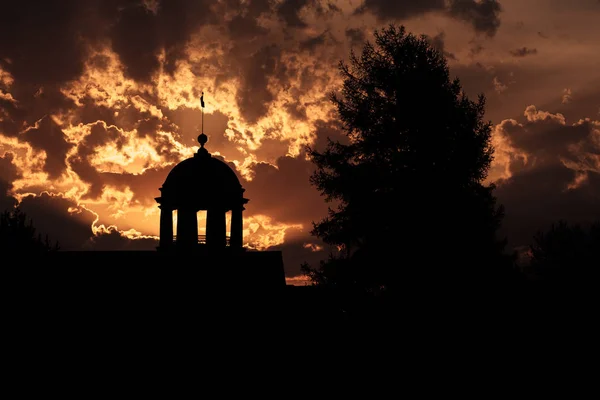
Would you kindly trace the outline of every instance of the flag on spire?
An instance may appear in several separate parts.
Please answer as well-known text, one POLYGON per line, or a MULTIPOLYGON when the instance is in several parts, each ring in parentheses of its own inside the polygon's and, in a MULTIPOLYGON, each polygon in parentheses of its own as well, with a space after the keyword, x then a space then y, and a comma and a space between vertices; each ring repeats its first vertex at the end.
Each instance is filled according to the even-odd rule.
POLYGON ((202 91, 202 94, 200 98, 201 107, 203 108, 205 107, 204 103, 203 96, 204 93, 202 91))

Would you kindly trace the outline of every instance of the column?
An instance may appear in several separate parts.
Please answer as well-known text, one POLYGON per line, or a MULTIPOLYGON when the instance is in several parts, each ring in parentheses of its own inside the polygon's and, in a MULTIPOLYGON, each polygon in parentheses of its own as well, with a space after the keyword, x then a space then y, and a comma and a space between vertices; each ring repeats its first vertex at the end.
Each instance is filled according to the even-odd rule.
POLYGON ((239 248, 243 247, 243 223, 242 212, 244 209, 243 205, 232 209, 231 220, 231 241, 230 246, 232 247, 239 248))
POLYGON ((159 247, 161 250, 165 250, 169 249, 172 245, 173 241, 173 229, 172 210, 163 206, 159 206, 160 212, 160 222, 159 247))
POLYGON ((178 209, 177 236, 177 247, 195 247, 198 242, 198 229, 197 214, 195 210, 191 209, 184 209, 178 209))
POLYGON ((207 212, 206 235, 206 242, 208 246, 215 247, 226 247, 226 214, 224 210, 220 209, 208 209, 207 212))

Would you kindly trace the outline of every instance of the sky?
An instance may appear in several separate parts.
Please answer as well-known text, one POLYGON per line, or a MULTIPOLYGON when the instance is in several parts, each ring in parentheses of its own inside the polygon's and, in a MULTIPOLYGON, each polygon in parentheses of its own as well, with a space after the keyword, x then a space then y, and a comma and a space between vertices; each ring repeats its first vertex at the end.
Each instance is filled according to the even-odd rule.
MULTIPOLYGON (((328 248, 310 233, 313 223, 326 216, 328 205, 308 180, 314 166, 306 156, 305 145, 322 149, 328 137, 335 140, 343 136, 329 93, 341 87, 338 64, 373 38, 373 32, 392 23, 405 26, 408 32, 425 35, 447 58, 452 77, 458 77, 468 97, 487 96, 486 118, 493 123, 494 160, 486 182, 496 184, 495 194, 506 211, 501 231, 511 249, 529 245, 535 232, 560 219, 583 224, 600 219, 600 0, 388 0, 89 0, 3 2, 0 17, 0 210, 18 205, 32 218, 38 231, 59 242, 63 250, 136 250, 156 248, 159 231, 158 191, 172 167, 197 151, 202 118, 199 97, 204 92, 204 131, 208 136, 207 149, 235 169, 249 199, 244 216, 244 244, 258 250, 282 250, 288 282, 301 281, 300 263, 327 258, 328 248)), ((198 215, 202 234, 204 215, 198 215)))

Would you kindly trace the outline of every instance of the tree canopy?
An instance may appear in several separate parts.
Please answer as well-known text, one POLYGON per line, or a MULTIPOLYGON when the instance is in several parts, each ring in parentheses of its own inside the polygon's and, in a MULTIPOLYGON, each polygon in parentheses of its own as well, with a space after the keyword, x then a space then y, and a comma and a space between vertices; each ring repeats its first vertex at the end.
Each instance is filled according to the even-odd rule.
POLYGON ((481 94, 475 102, 467 97, 458 78, 451 79, 447 60, 425 37, 407 33, 403 26, 390 25, 374 33, 374 43, 366 42, 360 55, 351 52, 349 62, 340 61, 339 68, 343 81, 341 89, 331 93, 330 98, 335 105, 347 139, 343 142, 329 140, 325 150, 308 147, 307 151, 317 169, 309 180, 328 201, 336 204, 324 219, 314 223, 312 234, 341 250, 318 267, 302 266, 315 283, 358 286, 370 290, 392 287, 400 281, 400 276, 410 271, 440 271, 471 267, 484 268, 504 263, 504 241, 496 239, 504 211, 493 194, 494 186, 484 184, 494 151, 491 141, 491 123, 484 120, 485 98, 481 94))

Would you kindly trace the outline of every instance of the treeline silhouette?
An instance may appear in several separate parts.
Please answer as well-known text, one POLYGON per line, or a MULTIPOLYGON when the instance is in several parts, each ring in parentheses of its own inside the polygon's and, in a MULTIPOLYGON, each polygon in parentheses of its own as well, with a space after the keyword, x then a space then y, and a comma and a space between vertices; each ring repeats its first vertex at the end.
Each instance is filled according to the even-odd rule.
POLYGON ((564 220, 560 220, 545 231, 539 231, 534 237, 533 242, 529 248, 529 259, 527 264, 522 267, 523 272, 533 279, 556 285, 567 282, 585 281, 591 278, 600 268, 600 221, 595 222, 586 227, 576 224, 572 224, 564 220))
POLYGON ((52 242, 47 234, 43 236, 41 233, 37 233, 33 220, 24 212, 18 207, 5 210, 0 215, 0 251, 5 255, 14 255, 24 257, 28 255, 58 251, 60 247, 58 242, 52 242))

